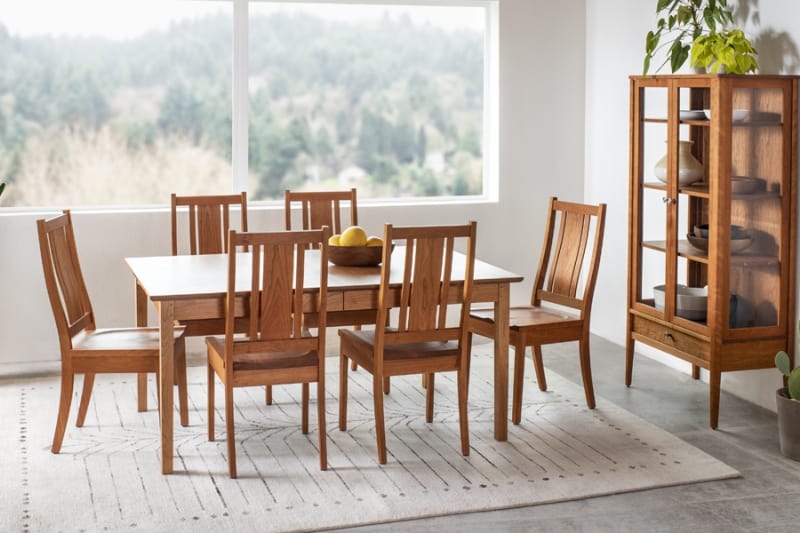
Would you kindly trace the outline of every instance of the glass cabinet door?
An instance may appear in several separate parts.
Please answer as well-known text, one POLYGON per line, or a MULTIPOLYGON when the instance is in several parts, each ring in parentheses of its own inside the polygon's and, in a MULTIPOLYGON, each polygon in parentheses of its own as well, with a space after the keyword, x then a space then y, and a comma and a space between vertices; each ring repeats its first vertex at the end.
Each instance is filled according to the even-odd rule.
POLYGON ((789 240, 782 235, 789 230, 781 225, 784 218, 783 178, 786 165, 783 140, 784 102, 783 88, 733 87, 730 117, 720 117, 723 128, 730 124, 730 163, 720 165, 720 180, 726 180, 722 186, 730 188, 729 203, 730 225, 720 234, 729 244, 726 251, 730 267, 729 280, 730 308, 728 321, 730 329, 777 326, 781 315, 782 296, 781 256, 787 256, 780 247, 789 240))

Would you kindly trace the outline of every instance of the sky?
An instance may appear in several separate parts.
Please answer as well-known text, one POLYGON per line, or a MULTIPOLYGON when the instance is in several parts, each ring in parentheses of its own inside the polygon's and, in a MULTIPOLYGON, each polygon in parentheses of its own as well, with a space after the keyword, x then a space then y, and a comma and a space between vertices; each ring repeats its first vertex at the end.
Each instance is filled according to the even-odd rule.
MULTIPOLYGON (((170 22, 184 18, 191 18, 218 11, 232 13, 232 1, 200 0, 0 0, 0 21, 12 35, 22 36, 41 35, 102 36, 121 39, 135 37, 149 30, 166 28, 170 22)), ((416 21, 450 29, 483 29, 483 10, 478 7, 459 8, 457 17, 453 15, 452 7, 432 6, 364 5, 263 2, 250 2, 250 13, 268 13, 280 10, 302 10, 336 20, 374 19, 383 17, 385 12, 395 17, 407 12, 416 21)))

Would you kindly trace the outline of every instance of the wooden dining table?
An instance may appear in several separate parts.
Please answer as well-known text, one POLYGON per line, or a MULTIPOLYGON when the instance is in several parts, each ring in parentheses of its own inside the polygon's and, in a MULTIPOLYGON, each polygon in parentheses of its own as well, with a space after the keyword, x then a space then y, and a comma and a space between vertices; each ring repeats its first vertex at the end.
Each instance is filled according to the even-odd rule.
MULTIPOLYGON (((172 331, 176 320, 223 318, 227 288, 227 254, 222 254, 131 257, 125 259, 136 281, 135 305, 137 325, 143 326, 148 324, 148 299, 154 304, 161 334, 160 350, 159 397, 162 473, 172 473, 174 452, 173 341, 172 331)), ((524 277, 476 259, 474 274, 473 303, 492 303, 494 307, 496 331, 494 349, 494 436, 497 441, 507 441, 508 403, 508 360, 510 284, 521 281, 524 277)), ((377 308, 380 267, 347 267, 330 265, 328 279, 328 326, 374 323, 374 313, 377 308)), ((245 300, 249 294, 250 274, 245 261, 240 261, 243 270, 237 272, 237 291, 243 300, 236 307, 238 315, 244 316, 246 311, 245 300)), ((452 284, 463 284, 464 256, 458 253, 454 269, 452 284)), ((317 282, 306 286, 312 295, 320 275, 309 269, 306 273, 310 281, 316 277, 317 282)), ((392 254, 403 254, 403 248, 398 246, 392 254)), ((309 260, 306 265, 318 265, 319 261, 309 260)), ((317 250, 308 250, 306 254, 319 254, 317 250)), ((402 266, 403 262, 393 260, 393 264, 402 266)), ((314 299, 308 295, 309 306, 314 299)))

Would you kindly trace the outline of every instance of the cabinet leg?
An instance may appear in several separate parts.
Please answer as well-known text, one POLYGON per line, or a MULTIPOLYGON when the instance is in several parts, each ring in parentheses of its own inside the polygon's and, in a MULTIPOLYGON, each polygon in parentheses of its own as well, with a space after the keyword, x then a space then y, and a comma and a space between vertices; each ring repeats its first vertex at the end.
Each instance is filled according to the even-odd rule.
POLYGON ((718 426, 719 412, 721 374, 720 370, 712 369, 709 373, 709 413, 710 427, 716 430, 718 426))
POLYGON ((625 374, 625 386, 630 387, 632 380, 632 372, 634 352, 634 340, 631 335, 629 330, 626 343, 626 351, 625 374))
POLYGON ((700 377, 700 367, 697 365, 692 365, 692 378, 697 381, 700 377))

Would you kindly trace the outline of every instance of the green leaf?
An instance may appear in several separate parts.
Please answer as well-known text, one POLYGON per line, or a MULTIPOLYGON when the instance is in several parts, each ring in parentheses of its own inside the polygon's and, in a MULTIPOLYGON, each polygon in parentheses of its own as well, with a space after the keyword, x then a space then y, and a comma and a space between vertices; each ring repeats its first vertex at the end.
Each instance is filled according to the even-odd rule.
POLYGON ((800 367, 798 367, 793 370, 789 376, 787 385, 788 387, 789 396, 794 399, 800 399, 800 367))
POLYGON ((656 10, 657 13, 668 7, 666 6, 675 0, 658 0, 656 10))
POLYGON ((791 372, 790 367, 790 359, 788 355, 785 351, 781 351, 776 354, 775 359, 775 364, 779 371, 784 375, 789 376, 791 372))
POLYGON ((689 56, 690 49, 689 45, 684 44, 677 39, 670 48, 670 64, 672 72, 674 73, 679 70, 689 56))

